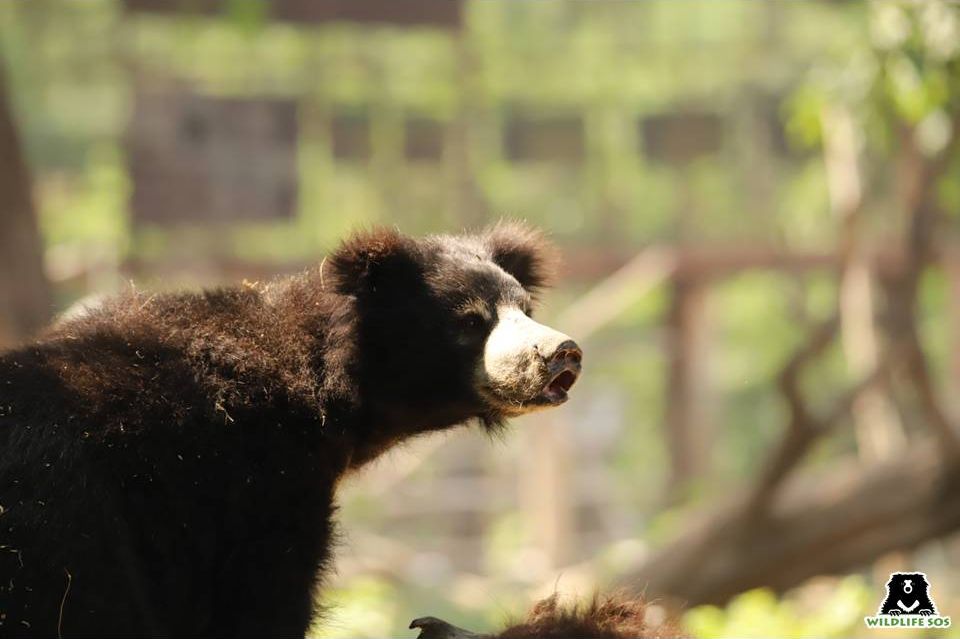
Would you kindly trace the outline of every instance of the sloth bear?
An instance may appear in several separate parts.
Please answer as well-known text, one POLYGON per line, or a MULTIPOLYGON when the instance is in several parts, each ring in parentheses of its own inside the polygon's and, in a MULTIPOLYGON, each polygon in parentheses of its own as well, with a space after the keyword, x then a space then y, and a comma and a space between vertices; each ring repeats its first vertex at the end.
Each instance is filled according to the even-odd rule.
POLYGON ((677 627, 668 621, 653 625, 646 623, 647 606, 642 600, 616 594, 603 596, 596 596, 586 604, 562 605, 556 594, 538 602, 526 619, 511 625, 495 634, 480 634, 454 626, 442 620, 432 617, 419 618, 410 623, 410 628, 420 628, 418 639, 572 639, 576 638, 605 639, 652 639, 683 636, 677 627))
POLYGON ((937 609, 929 593, 929 585, 923 573, 910 573, 896 572, 891 574, 890 578, 886 586, 887 594, 878 611, 878 615, 890 615, 894 616, 907 615, 916 615, 929 616, 937 614, 937 609))
POLYGON ((356 234, 310 272, 288 279, 195 293, 158 294, 132 293, 58 324, 36 342, 0 357, 0 636, 303 636, 314 609, 315 592, 329 566, 337 480, 408 438, 472 421, 496 430, 507 418, 563 403, 581 368, 581 350, 569 337, 530 319, 537 294, 547 282, 554 252, 538 232, 512 222, 473 236, 438 236, 417 240, 387 229, 356 234))

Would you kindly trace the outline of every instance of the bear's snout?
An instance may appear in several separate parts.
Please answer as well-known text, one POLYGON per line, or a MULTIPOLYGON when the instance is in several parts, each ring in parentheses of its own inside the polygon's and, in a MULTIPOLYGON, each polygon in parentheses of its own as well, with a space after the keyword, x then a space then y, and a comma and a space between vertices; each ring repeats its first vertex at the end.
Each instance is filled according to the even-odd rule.
POLYGON ((518 415, 540 408, 558 405, 566 401, 568 393, 581 373, 582 349, 568 336, 533 320, 516 307, 498 308, 498 322, 488 337, 478 371, 478 391, 493 405, 508 415, 518 415))

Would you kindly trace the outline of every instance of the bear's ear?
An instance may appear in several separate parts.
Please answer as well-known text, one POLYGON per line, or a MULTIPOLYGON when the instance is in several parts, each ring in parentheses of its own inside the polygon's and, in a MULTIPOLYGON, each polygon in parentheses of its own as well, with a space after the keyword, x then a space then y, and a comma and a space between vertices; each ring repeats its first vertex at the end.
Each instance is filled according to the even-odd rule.
POLYGON ((376 228, 372 230, 356 232, 328 257, 335 289, 342 294, 361 296, 367 293, 374 293, 380 288, 389 287, 393 283, 417 278, 420 273, 420 263, 417 258, 419 249, 416 241, 391 228, 376 228))
POLYGON ((530 293, 535 294, 552 283, 558 260, 557 249, 549 242, 541 231, 521 222, 510 221, 498 223, 484 234, 484 241, 490 251, 492 260, 504 270, 515 278, 530 293))

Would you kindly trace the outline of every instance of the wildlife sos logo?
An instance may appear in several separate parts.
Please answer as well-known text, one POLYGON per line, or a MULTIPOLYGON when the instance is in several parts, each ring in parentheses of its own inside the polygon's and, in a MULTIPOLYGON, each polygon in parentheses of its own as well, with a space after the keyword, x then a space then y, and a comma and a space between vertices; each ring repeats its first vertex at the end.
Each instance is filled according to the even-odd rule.
POLYGON ((867 627, 888 628, 947 628, 951 626, 951 617, 941 617, 930 593, 930 585, 924 573, 912 573, 896 572, 891 574, 886 586, 886 595, 880 605, 877 615, 863 618, 867 627))

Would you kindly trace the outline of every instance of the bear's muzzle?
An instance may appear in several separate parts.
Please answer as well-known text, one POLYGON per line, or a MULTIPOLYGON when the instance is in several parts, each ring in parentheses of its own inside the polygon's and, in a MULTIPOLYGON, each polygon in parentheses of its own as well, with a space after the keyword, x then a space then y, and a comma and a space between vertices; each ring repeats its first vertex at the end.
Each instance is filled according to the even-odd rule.
POLYGON ((568 398, 568 393, 581 373, 582 349, 568 336, 533 320, 515 306, 498 308, 498 321, 487 338, 482 359, 478 366, 477 375, 478 392, 495 408, 510 416, 522 414, 541 408, 563 404, 568 398))

